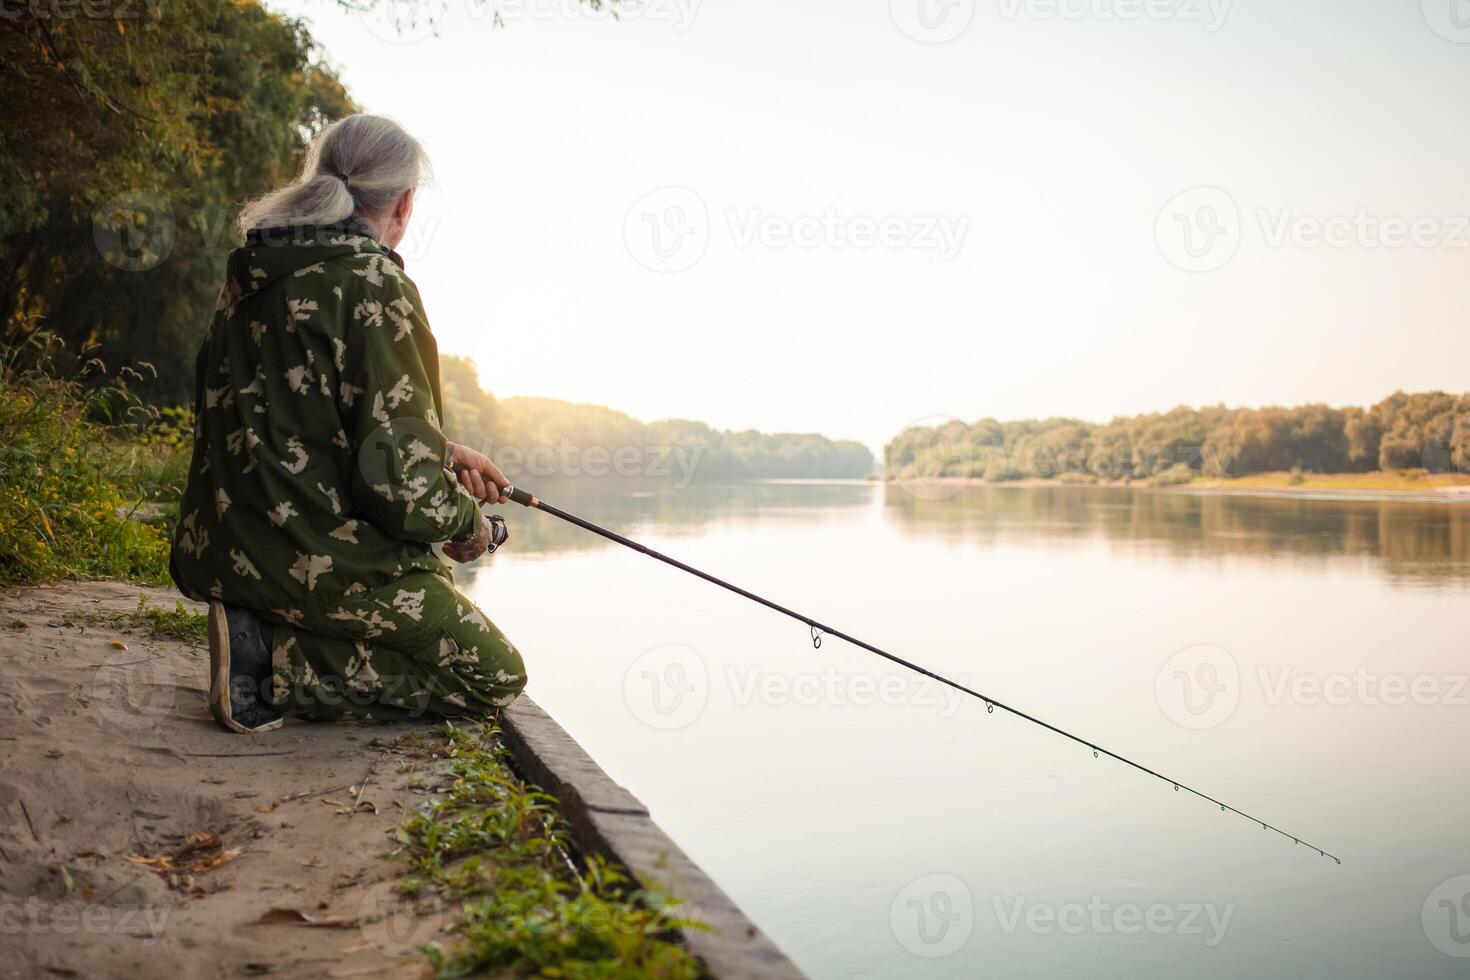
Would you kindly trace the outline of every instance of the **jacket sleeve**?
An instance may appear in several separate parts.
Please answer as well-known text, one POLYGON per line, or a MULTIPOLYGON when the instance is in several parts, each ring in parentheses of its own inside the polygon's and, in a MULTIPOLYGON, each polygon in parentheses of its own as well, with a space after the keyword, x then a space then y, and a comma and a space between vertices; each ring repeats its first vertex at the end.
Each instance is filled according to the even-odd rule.
POLYGON ((442 427, 437 345, 425 319, 416 287, 401 276, 385 275, 379 287, 366 284, 348 295, 345 352, 338 402, 354 454, 351 493, 355 509, 391 538, 426 543, 444 541, 470 533, 479 517, 477 504, 446 468, 446 439, 442 427))

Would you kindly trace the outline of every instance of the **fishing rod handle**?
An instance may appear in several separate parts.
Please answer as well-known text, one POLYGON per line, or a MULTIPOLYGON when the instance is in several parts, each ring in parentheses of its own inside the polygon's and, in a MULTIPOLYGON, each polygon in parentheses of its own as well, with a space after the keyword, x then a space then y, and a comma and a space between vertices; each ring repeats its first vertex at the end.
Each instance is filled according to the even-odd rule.
POLYGON ((538 502, 536 498, 526 490, 520 489, 513 486, 507 486, 503 492, 509 496, 512 501, 527 507, 532 507, 536 506, 538 502))

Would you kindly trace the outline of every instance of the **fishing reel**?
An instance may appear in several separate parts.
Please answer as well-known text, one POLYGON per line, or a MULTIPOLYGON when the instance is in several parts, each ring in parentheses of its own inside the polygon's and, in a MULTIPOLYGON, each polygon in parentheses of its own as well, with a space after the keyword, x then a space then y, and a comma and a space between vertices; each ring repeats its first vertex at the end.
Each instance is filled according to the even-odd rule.
POLYGON ((497 514, 492 514, 487 516, 490 533, 490 540, 486 548, 485 555, 491 555, 508 540, 509 536, 508 528, 503 518, 497 514))

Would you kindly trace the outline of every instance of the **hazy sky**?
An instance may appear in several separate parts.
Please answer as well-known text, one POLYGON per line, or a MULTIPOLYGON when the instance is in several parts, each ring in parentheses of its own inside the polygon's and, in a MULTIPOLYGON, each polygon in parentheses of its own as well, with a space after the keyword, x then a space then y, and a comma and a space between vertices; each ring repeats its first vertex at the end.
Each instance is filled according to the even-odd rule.
POLYGON ((606 404, 645 419, 686 416, 722 427, 817 432, 880 444, 914 419, 1071 415, 1097 420, 1181 404, 1370 403, 1397 388, 1470 390, 1470 116, 1470 4, 1457 0, 945 0, 652 0, 616 22, 564 0, 505 0, 500 28, 474 0, 430 0, 438 34, 393 35, 384 16, 344 13, 329 0, 293 0, 272 5, 308 20, 361 106, 393 116, 428 144, 438 174, 405 252, 443 351, 473 356, 496 396, 530 394, 606 404))

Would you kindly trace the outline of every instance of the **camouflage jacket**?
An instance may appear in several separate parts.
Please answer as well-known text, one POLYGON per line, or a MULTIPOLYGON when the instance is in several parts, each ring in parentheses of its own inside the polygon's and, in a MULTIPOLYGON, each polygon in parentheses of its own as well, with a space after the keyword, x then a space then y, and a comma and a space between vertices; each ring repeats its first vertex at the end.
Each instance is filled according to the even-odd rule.
POLYGON ((232 255, 213 324, 196 360, 195 448, 172 544, 171 574, 182 591, 193 598, 216 598, 293 621, 304 611, 386 583, 411 570, 446 571, 429 545, 473 531, 477 505, 446 470, 437 349, 416 290, 395 253, 375 242, 363 225, 351 224, 254 232, 232 255))

